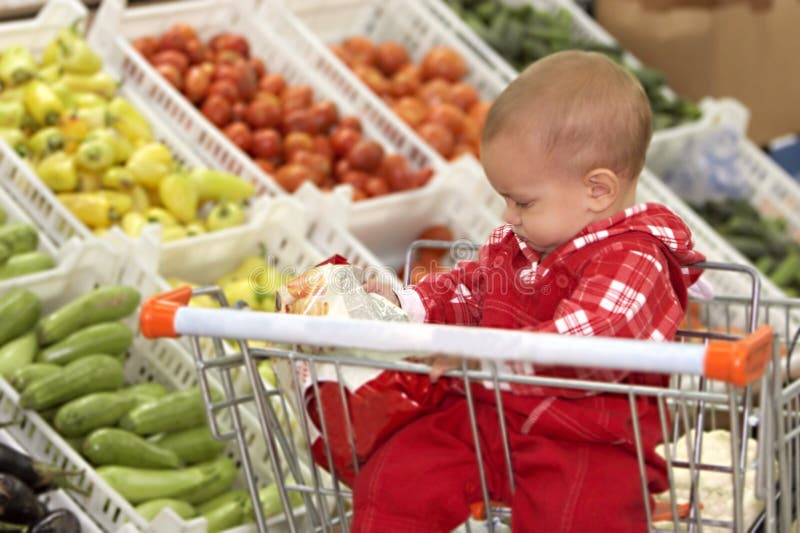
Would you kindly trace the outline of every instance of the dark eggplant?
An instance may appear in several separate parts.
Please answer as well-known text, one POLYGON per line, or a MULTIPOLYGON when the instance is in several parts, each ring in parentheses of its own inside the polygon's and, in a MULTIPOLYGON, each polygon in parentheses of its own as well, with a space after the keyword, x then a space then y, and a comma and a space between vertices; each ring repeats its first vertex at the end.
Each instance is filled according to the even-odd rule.
POLYGON ((67 488, 74 488, 64 479, 68 476, 80 474, 77 472, 66 472, 52 465, 36 461, 24 453, 6 444, 0 443, 0 473, 5 473, 13 475, 25 483, 37 493, 51 488, 55 485, 67 488))
POLYGON ((16 523, 31 524, 41 520, 47 512, 47 508, 36 496, 29 486, 16 477, 10 474, 0 473, 0 520, 16 523))
POLYGON ((50 512, 30 528, 29 533, 81 533, 81 526, 79 520, 73 513, 66 509, 58 509, 50 512))

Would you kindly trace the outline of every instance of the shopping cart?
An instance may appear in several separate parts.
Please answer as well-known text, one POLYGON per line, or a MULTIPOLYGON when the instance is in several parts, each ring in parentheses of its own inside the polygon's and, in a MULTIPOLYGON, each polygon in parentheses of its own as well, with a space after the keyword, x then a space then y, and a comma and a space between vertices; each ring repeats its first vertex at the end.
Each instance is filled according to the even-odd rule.
MULTIPOLYGON (((782 518, 777 512, 773 435, 776 412, 765 409, 780 383, 778 353, 770 325, 756 326, 760 310, 758 274, 746 267, 706 263, 703 268, 735 271, 752 278, 752 297, 742 304, 745 318, 735 309, 728 316, 729 332, 703 321, 704 310, 695 311, 692 319, 699 327, 679 333, 680 342, 654 344, 647 341, 594 337, 578 337, 489 329, 259 313, 229 307, 222 292, 214 287, 176 289, 151 298, 141 309, 141 330, 146 337, 192 336, 199 377, 214 434, 221 439, 236 439, 246 448, 245 435, 218 427, 216 416, 229 410, 254 409, 259 418, 288 531, 348 531, 352 512, 352 491, 336 477, 331 448, 326 446, 323 460, 312 461, 315 430, 326 445, 331 437, 319 402, 319 424, 315 427, 303 407, 310 394, 319 399, 322 368, 340 378, 350 368, 367 368, 427 375, 429 367, 397 359, 396 353, 439 353, 465 357, 462 369, 447 374, 463 382, 476 448, 480 449, 474 412, 473 385, 493 390, 499 414, 503 408, 500 390, 509 383, 562 388, 620 396, 630 405, 643 502, 651 531, 715 528, 743 532, 754 517, 745 517, 744 498, 747 486, 762 504, 767 531, 776 531, 782 518), (603 368, 671 374, 669 388, 506 374, 498 371, 498 363, 511 360, 540 364, 603 368), (646 482, 643 442, 639 432, 637 410, 641 399, 656 403, 670 488, 651 511, 646 482), (724 476, 732 494, 722 516, 712 515, 704 491, 704 480, 724 476), (293 368, 300 363, 308 369, 307 388, 294 371, 287 373, 274 389, 265 385, 259 373, 259 363, 267 360, 293 368), (721 428, 726 428, 725 459, 707 460, 703 445, 707 430, 721 428), (371 350, 374 356, 367 358, 304 353, 291 347, 300 345, 371 350), (191 296, 210 295, 223 305, 219 310, 187 307, 191 296), (251 391, 238 390, 232 374, 245 370, 251 391), (199 337, 211 337, 216 353, 202 353, 199 337), (214 401, 209 393, 213 387, 225 392, 223 401, 214 401), (269 348, 250 347, 253 340, 279 343, 269 348), (482 370, 468 370, 467 359, 481 360, 482 370), (226 348, 224 339, 237 340, 235 354, 226 348), (296 427, 286 422, 290 411, 300 420, 296 427), (683 478, 686 482, 683 493, 676 487, 683 478), (303 505, 293 510, 299 498, 303 505)), ((462 526, 465 530, 501 531, 508 522, 510 511, 490 499, 480 454, 476 455, 483 499, 473 505, 473 518, 462 526)), ((241 463, 248 477, 258 531, 268 531, 252 467, 245 455, 241 463)), ((509 481, 513 484, 511 453, 502 414, 499 418, 509 481)), ((358 466, 354 442, 348 436, 356 470, 358 466)), ((341 403, 346 406, 346 390, 338 386, 341 403)), ((345 414, 345 426, 351 435, 351 419, 345 414)), ((705 310, 713 302, 699 304, 705 310)))

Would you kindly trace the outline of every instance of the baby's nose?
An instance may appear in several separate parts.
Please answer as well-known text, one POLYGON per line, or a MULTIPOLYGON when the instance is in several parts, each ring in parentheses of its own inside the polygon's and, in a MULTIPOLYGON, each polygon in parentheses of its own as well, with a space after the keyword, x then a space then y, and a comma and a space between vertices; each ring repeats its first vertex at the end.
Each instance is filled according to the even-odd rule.
POLYGON ((503 218, 505 222, 514 226, 517 226, 521 224, 521 219, 519 211, 516 207, 512 205, 508 205, 505 209, 503 214, 503 218))

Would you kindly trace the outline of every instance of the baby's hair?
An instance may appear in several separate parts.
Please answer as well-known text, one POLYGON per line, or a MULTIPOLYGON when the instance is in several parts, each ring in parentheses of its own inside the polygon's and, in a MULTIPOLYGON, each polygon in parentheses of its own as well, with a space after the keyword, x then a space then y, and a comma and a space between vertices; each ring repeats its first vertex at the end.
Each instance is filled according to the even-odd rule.
POLYGON ((488 142, 503 130, 544 144, 546 153, 569 159, 576 171, 583 173, 595 168, 608 168, 624 177, 635 178, 641 172, 652 133, 652 115, 647 97, 641 85, 631 73, 604 55, 597 52, 565 51, 550 55, 529 65, 496 99, 491 108, 482 131, 482 144, 488 142))

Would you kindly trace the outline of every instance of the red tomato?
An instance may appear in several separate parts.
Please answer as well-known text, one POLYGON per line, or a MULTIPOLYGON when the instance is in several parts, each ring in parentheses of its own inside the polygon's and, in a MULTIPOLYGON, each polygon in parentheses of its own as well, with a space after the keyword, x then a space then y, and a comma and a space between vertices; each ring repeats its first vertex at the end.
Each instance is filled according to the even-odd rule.
POLYGON ((329 100, 320 100, 312 104, 308 111, 313 128, 316 133, 325 133, 338 121, 338 111, 335 104, 329 100))
POLYGON ((447 47, 442 46, 438 46, 429 50, 423 58, 421 63, 423 80, 428 80, 439 78, 452 82, 458 81, 463 77, 466 72, 466 66, 464 61, 458 52, 447 47))
POLYGON ((210 42, 211 48, 216 51, 229 50, 236 52, 245 58, 249 57, 249 44, 245 38, 242 35, 230 32, 223 33, 213 37, 210 42))
POLYGON ((354 36, 348 38, 343 41, 342 45, 352 63, 354 64, 373 65, 376 59, 376 50, 374 45, 371 40, 363 36, 354 36))
POLYGON ((206 96, 210 88, 212 71, 213 67, 208 62, 200 65, 196 65, 189 68, 184 79, 184 92, 189 100, 196 104, 202 101, 206 96))
POLYGON ((399 97, 413 95, 418 92, 422 84, 420 68, 412 64, 408 64, 395 73, 391 80, 391 93, 395 96, 399 97))
POLYGON ((392 190, 405 190, 413 188, 413 173, 405 157, 400 154, 390 154, 383 159, 377 173, 378 176, 385 178, 392 190))
POLYGON ((293 86, 288 86, 281 92, 280 97, 283 104, 284 110, 309 108, 313 100, 313 91, 308 85, 295 85, 293 86))
POLYGON ((245 117, 247 109, 247 104, 242 101, 236 101, 232 106, 232 121, 246 121, 245 117))
POLYGON ((465 116, 459 107, 452 104, 444 103, 431 105, 428 111, 425 121, 437 123, 445 126, 456 138, 463 132, 465 125, 465 116))
POLYGON ((361 139, 357 142, 347 154, 347 158, 352 168, 358 170, 370 173, 376 171, 381 163, 384 155, 384 151, 381 145, 374 141, 361 139))
POLYGON ((334 169, 333 174, 335 178, 341 181, 345 178, 343 177, 350 172, 358 172, 351 169, 349 162, 345 159, 339 159, 334 165, 334 169))
POLYGON ((362 189, 357 189, 353 188, 352 201, 356 202, 361 201, 362 201, 368 198, 368 196, 366 192, 362 189))
POLYGON ((361 133, 363 132, 363 128, 361 122, 361 120, 357 117, 351 115, 341 117, 339 121, 338 126, 342 128, 349 128, 361 133))
POLYGON ((224 97, 232 104, 240 100, 240 95, 235 82, 229 79, 218 79, 211 83, 208 89, 208 95, 218 95, 224 97))
POLYGON ((455 144, 455 139, 452 133, 445 127, 440 124, 429 122, 421 125, 417 130, 420 136, 436 150, 441 155, 446 158, 451 158, 455 144))
POLYGON ((469 110, 471 106, 479 100, 479 96, 475 87, 465 82, 460 82, 453 84, 450 88, 449 100, 455 105, 465 112, 469 110))
POLYGON ((401 43, 394 41, 385 41, 376 46, 376 63, 378 67, 385 75, 390 76, 394 74, 402 67, 409 63, 409 55, 407 50, 401 43))
POLYGON ((272 174, 275 172, 276 168, 270 160, 257 158, 253 161, 259 166, 259 168, 263 171, 268 174, 272 174))
POLYGON ((421 99, 411 96, 400 98, 392 107, 396 114, 405 122, 413 128, 415 128, 421 124, 427 114, 427 106, 421 99))
POLYGON ((478 130, 482 130, 487 116, 489 111, 491 107, 491 102, 485 101, 479 101, 472 105, 469 110, 468 114, 475 122, 478 130))
POLYGON ((274 176, 279 185, 291 194, 298 189, 303 182, 312 178, 312 171, 303 165, 295 163, 290 163, 282 167, 275 172, 274 176))
POLYGON ((437 78, 426 83, 421 87, 418 93, 418 97, 425 101, 428 105, 432 105, 440 103, 449 103, 451 95, 451 87, 450 83, 442 79, 437 78))
POLYGON ((284 144, 284 152, 287 158, 290 158, 294 152, 302 150, 307 151, 311 151, 313 147, 313 141, 312 136, 307 133, 298 131, 294 132, 291 132, 286 135, 283 140, 284 144))
POLYGON ((151 57, 158 51, 160 46, 159 39, 152 37, 142 37, 133 41, 132 46, 149 61, 151 57))
POLYGON ((361 133, 350 128, 340 127, 334 131, 330 137, 330 140, 334 151, 338 156, 343 157, 347 156, 356 143, 358 143, 361 139, 361 133))
POLYGON ((281 109, 279 100, 273 96, 272 102, 266 98, 256 98, 247 105, 245 116, 246 121, 254 128, 272 128, 278 126, 281 121, 281 109))
POLYGON ((363 188, 364 192, 370 197, 375 197, 384 195, 389 193, 391 190, 389 185, 385 179, 377 176, 370 176, 365 182, 363 188))
POLYGON ((290 163, 295 163, 303 165, 309 169, 312 173, 312 179, 315 184, 319 186, 331 175, 331 167, 330 163, 324 156, 303 150, 298 150, 293 153, 289 160, 290 163))
POLYGON ((252 137, 252 146, 251 151, 254 157, 269 160, 280 156, 283 152, 283 141, 279 132, 274 129, 268 128, 254 130, 252 137))
POLYGON ((161 63, 154 68, 172 85, 180 91, 183 89, 184 80, 182 75, 178 68, 169 63, 161 63))
POLYGON ((318 132, 315 129, 309 109, 300 109, 286 110, 284 107, 284 112, 281 123, 284 133, 295 132, 304 132, 312 135, 318 132))
POLYGON ((246 152, 250 151, 252 147, 252 134, 250 128, 246 123, 239 121, 235 122, 232 122, 223 129, 223 133, 241 149, 246 152))
POLYGON ((264 63, 262 59, 253 57, 248 60, 249 64, 257 76, 259 80, 265 75, 265 67, 264 63))
POLYGON ((218 94, 208 95, 201 108, 202 112, 212 123, 221 128, 228 124, 231 118, 232 112, 232 107, 230 102, 224 97, 218 94))
POLYGON ((198 39, 190 39, 186 44, 185 48, 186 54, 190 61, 190 64, 197 64, 212 60, 211 51, 198 39))
POLYGON ((368 178, 370 178, 369 174, 359 171, 355 171, 351 170, 344 173, 339 178, 339 182, 343 184, 347 184, 352 185, 354 189, 363 189, 364 186, 368 178))
POLYGON ((286 82, 282 75, 277 73, 266 73, 258 80, 258 89, 276 95, 281 95, 286 87, 286 82))
POLYGON ((312 152, 325 156, 329 161, 333 161, 335 154, 332 144, 328 137, 324 135, 315 135, 313 138, 312 152))
POLYGON ((357 64, 353 66, 353 72, 372 90, 379 95, 382 96, 390 94, 392 86, 389 80, 375 67, 364 64, 357 64))

